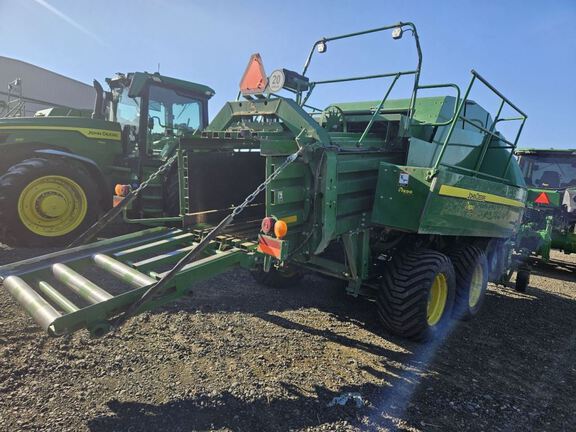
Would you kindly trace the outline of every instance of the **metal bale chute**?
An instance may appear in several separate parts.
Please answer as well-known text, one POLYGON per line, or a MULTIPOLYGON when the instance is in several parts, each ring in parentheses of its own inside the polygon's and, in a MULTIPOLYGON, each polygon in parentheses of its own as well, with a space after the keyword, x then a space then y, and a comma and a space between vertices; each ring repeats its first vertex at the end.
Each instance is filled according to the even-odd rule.
MULTIPOLYGON (((36 322, 53 337, 66 334, 85 327, 95 336, 101 336, 112 328, 112 318, 117 317, 146 292, 147 288, 158 282, 166 272, 166 267, 173 265, 201 240, 206 231, 195 231, 186 233, 177 229, 155 228, 140 233, 78 247, 36 259, 2 267, 3 284, 8 291, 25 309, 36 322), (108 277, 99 285, 81 273, 108 277), (105 289, 104 283, 126 287, 112 294, 105 289)), ((185 294, 191 281, 204 279, 211 274, 236 265, 243 265, 255 245, 225 234, 212 242, 199 260, 186 268, 176 277, 171 280, 166 292, 144 308, 140 312, 185 294)))
MULTIPOLYGON (((178 167, 180 217, 154 220, 157 224, 179 221, 183 228, 159 228, 74 248, 53 255, 0 268, 0 273, 26 308, 49 333, 57 335, 87 327, 96 336, 121 325, 133 315, 175 299, 190 290, 194 283, 235 267, 249 268, 260 283, 278 286, 297 280, 306 270, 345 280, 348 294, 374 299, 385 330, 413 339, 425 340, 447 326, 451 317, 470 319, 481 307, 489 278, 496 281, 509 267, 511 247, 509 240, 515 234, 525 206, 526 186, 513 154, 527 116, 476 71, 464 93, 456 84, 420 84, 422 56, 417 29, 411 22, 399 24, 318 40, 308 56, 302 73, 280 68, 267 77, 260 56, 253 56, 241 82, 239 100, 227 103, 203 131, 181 138, 173 161, 178 167), (313 80, 306 75, 315 52, 326 53, 328 45, 343 39, 368 36, 390 31, 394 40, 413 38, 417 59, 415 68, 369 75, 313 80), (363 80, 390 80, 382 99, 360 102, 333 103, 323 110, 310 105, 315 88, 363 80), (477 82, 501 102, 494 116, 469 98, 477 82), (113 294, 104 285, 83 272, 92 268, 129 288, 113 294), (519 128, 512 141, 505 138, 496 128, 502 122, 516 122, 519 128), (391 99, 398 81, 411 80, 409 98, 391 99), (420 92, 431 89, 448 91, 453 95, 421 97, 420 92), (82 299, 82 306, 70 299, 68 292, 82 299), (31 280, 44 282, 39 292, 31 280), (44 279, 47 273, 59 286, 44 279), (505 117, 505 109, 516 114, 505 117)), ((122 209, 116 208, 78 241, 88 241, 122 209)), ((141 192, 142 187, 130 193, 121 206, 126 205, 141 192)))

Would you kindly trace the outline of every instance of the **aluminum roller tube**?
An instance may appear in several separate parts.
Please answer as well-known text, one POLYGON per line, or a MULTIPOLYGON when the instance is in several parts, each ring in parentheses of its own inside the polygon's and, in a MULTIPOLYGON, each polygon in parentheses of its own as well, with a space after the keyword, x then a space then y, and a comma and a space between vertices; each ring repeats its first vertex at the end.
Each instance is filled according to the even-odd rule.
POLYGON ((38 285, 40 291, 49 299, 62 308, 65 312, 70 313, 77 311, 79 308, 58 291, 51 285, 45 281, 41 281, 38 285))
POLYGON ((49 332, 50 324, 62 315, 36 292, 22 279, 17 276, 9 276, 3 281, 3 285, 19 304, 21 304, 34 320, 45 330, 49 332))
POLYGON ((109 300, 113 298, 113 296, 75 271, 63 264, 57 263, 52 266, 52 270, 55 277, 76 293, 81 297, 91 303, 95 304, 109 300))
POLYGON ((131 267, 108 256, 101 254, 96 254, 93 258, 96 265, 102 269, 110 273, 133 287, 138 288, 151 285, 155 283, 157 280, 131 267))

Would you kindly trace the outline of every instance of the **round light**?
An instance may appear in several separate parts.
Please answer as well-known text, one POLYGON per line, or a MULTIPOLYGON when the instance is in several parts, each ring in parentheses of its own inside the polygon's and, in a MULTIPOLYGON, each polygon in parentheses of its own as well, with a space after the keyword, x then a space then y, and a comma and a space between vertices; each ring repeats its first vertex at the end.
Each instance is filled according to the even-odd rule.
POLYGON ((279 239, 281 239, 286 236, 288 229, 286 222, 282 221, 283 220, 278 220, 274 225, 274 232, 275 236, 279 239))
POLYGON ((115 195, 123 197, 127 196, 128 194, 131 190, 131 186, 130 185, 116 184, 114 189, 115 195))
POLYGON ((266 217, 262 220, 261 225, 261 230, 266 234, 272 232, 274 228, 275 222, 274 218, 270 217, 266 217))
POLYGON ((402 37, 403 33, 403 29, 401 27, 397 27, 393 29, 392 34, 392 38, 396 40, 400 39, 402 37))

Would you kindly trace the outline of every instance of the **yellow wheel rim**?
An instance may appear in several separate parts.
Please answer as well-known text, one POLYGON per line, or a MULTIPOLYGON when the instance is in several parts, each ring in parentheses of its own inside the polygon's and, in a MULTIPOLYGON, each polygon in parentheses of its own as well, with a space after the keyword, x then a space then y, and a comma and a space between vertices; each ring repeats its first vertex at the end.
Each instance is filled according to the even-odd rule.
POLYGON ((470 308, 475 307, 478 303, 480 299, 483 290, 484 278, 484 274, 482 266, 479 263, 474 270, 472 276, 471 283, 469 291, 468 303, 470 308))
POLYGON ((18 202, 18 213, 21 221, 27 229, 40 236, 53 237, 66 235, 78 227, 86 216, 88 204, 84 191, 77 183, 66 177, 50 175, 38 178, 27 185, 21 193, 18 202))
POLYGON ((434 326, 439 322, 443 315, 445 309, 448 292, 448 288, 446 276, 439 272, 435 277, 431 288, 429 294, 427 308, 427 321, 429 326, 434 326))

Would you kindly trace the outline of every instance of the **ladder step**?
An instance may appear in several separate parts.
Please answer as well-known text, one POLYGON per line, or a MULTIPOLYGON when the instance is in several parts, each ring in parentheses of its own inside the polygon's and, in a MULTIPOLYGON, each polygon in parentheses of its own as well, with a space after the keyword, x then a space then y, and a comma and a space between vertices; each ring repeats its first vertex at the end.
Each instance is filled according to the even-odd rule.
POLYGON ((44 281, 40 281, 38 285, 41 292, 45 294, 47 298, 51 300, 63 309, 66 313, 71 313, 76 311, 80 309, 58 291, 53 286, 48 283, 44 281))
POLYGON ((52 266, 52 270, 55 277, 80 296, 89 302, 94 304, 106 301, 112 299, 113 296, 75 271, 63 264, 57 263, 52 266))
POLYGON ((37 293, 22 279, 17 276, 8 276, 3 282, 3 284, 11 295, 22 305, 31 316, 43 329, 49 331, 51 323, 62 315, 55 309, 43 298, 37 293))
POLYGON ((93 258, 96 265, 102 269, 108 272, 134 287, 139 288, 150 285, 156 282, 156 279, 138 271, 131 267, 108 256, 101 254, 96 254, 93 258))

